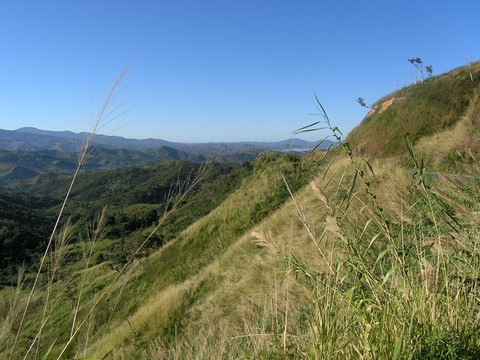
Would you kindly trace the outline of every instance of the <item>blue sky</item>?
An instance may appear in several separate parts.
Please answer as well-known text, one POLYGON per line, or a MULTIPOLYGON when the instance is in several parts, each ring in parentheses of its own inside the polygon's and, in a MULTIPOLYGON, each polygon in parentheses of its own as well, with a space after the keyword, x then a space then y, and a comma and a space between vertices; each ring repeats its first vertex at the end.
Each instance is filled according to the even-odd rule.
MULTIPOLYGON (((318 95, 335 125, 347 133, 361 121, 366 112, 355 100, 362 96, 369 104, 395 89, 397 85, 412 81, 412 67, 406 59, 418 56, 438 74, 463 65, 465 56, 477 61, 480 57, 480 21, 480 0, 434 1, 352 1, 252 0, 140 1, 108 0, 0 1, 0 128, 9 129, 32 126, 44 129, 81 131, 88 130, 96 107, 124 66, 130 62, 128 73, 113 103, 114 113, 122 115, 102 129, 102 133, 137 138, 156 138, 186 142, 266 140, 275 141, 291 137, 294 130, 316 120, 308 114, 316 111, 313 92, 318 95)), ((309 140, 323 138, 323 132, 303 136, 309 140)))

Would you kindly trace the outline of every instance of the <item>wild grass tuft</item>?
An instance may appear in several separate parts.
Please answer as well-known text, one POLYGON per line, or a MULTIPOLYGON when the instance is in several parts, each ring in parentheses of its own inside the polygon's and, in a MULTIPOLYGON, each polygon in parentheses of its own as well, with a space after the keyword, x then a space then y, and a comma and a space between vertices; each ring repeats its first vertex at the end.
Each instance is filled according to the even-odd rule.
MULTIPOLYGON (((78 165, 69 185, 43 255, 39 261, 38 270, 27 288, 24 284, 22 273, 19 277, 18 286, 13 295, 7 297, 11 302, 7 310, 7 305, 2 303, 5 312, 2 316, 3 323, 0 334, 0 352, 10 359, 31 359, 46 358, 67 359, 81 353, 85 357, 93 331, 98 326, 100 305, 119 288, 116 296, 121 297, 125 284, 122 280, 136 257, 170 216, 184 202, 187 195, 205 178, 207 166, 202 167, 185 178, 178 177, 176 182, 172 183, 166 201, 164 213, 151 228, 129 258, 114 272, 103 267, 100 275, 95 275, 92 260, 98 242, 104 234, 107 220, 106 207, 88 228, 85 241, 76 240, 76 244, 69 244, 73 225, 63 219, 66 207, 81 169, 85 164, 92 149, 95 135, 98 129, 115 117, 115 111, 110 111, 110 104, 115 93, 126 73, 125 68, 110 89, 95 118, 93 128, 89 133, 78 154, 78 165)), ((82 237, 77 228, 75 236, 82 237)))

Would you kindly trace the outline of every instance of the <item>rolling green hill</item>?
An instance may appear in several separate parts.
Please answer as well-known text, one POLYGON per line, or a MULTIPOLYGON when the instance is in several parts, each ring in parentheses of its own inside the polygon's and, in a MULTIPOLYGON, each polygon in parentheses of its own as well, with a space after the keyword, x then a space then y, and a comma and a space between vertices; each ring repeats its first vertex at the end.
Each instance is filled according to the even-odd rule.
MULTIPOLYGON (((22 180, 32 179, 41 174, 72 174, 76 169, 78 162, 76 152, 69 152, 49 150, 37 151, 6 151, 0 150, 0 186, 7 186, 14 187, 18 182, 21 187, 22 180)), ((163 147, 147 152, 122 149, 107 149, 97 147, 93 148, 88 161, 85 165, 84 170, 105 170, 131 166, 148 165, 153 165, 169 159, 178 160, 183 160, 199 162, 205 161, 204 157, 192 155, 172 148, 163 147)))
MULTIPOLYGON (((203 175, 205 179, 183 201, 179 208, 188 207, 188 211, 180 211, 174 218, 170 218, 156 234, 155 240, 148 245, 148 249, 166 243, 187 226, 210 211, 240 184, 241 180, 251 172, 250 167, 224 163, 213 163, 207 166, 178 160, 170 160, 155 166, 133 167, 97 172, 85 172, 80 175, 65 209, 65 217, 75 224, 72 235, 77 241, 85 236, 85 225, 100 212, 104 206, 108 206, 108 233, 112 236, 121 236, 125 254, 129 252, 144 230, 156 222, 170 200, 178 194, 177 184, 182 184, 205 168, 203 175)), ((16 274, 15 268, 24 262, 31 270, 45 247, 59 209, 71 180, 71 175, 61 174, 54 175, 44 174, 32 181, 21 183, 22 187, 15 190, 0 190, 0 249, 3 256, 1 261, 0 276, 2 283, 11 281, 11 276, 16 274)), ((111 256, 120 256, 118 247, 113 246, 109 251, 111 256)))
POLYGON ((407 154, 404 138, 407 137, 426 154, 432 166, 441 168, 446 170, 451 166, 455 167, 456 160, 461 163, 474 161, 479 154, 478 135, 480 128, 478 117, 480 111, 479 104, 480 91, 478 83, 478 75, 480 71, 480 61, 472 64, 472 70, 477 77, 476 81, 471 81, 469 73, 465 67, 459 68, 444 74, 426 79, 424 83, 418 83, 392 93, 376 102, 370 112, 360 124, 348 135, 348 139, 357 154, 371 158, 390 157, 407 154))
MULTIPOLYGON (((479 63, 474 63, 475 76, 473 83, 464 67, 392 93, 376 103, 373 110, 339 147, 325 153, 312 153, 301 157, 265 153, 244 164, 212 164, 203 170, 200 164, 171 160, 158 165, 81 173, 67 205, 64 224, 32 291, 35 274, 28 270, 17 288, 6 286, 0 292, 0 356, 13 358, 174 359, 359 359, 478 359, 480 355, 480 304, 477 299, 480 286, 480 218, 480 179, 478 175, 479 117, 478 86, 479 63), (98 217, 104 205, 110 206, 103 221, 98 217)), ((25 185, 19 196, 55 200, 46 208, 56 211, 69 182, 64 176, 40 175, 25 185)), ((21 210, 23 219, 29 215, 24 202, 3 196, 21 210)))

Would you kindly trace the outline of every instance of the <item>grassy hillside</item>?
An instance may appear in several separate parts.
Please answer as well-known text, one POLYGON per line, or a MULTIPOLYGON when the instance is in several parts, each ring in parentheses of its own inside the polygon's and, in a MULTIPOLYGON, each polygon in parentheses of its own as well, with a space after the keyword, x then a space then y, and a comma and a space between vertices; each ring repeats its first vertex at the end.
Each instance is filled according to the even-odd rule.
MULTIPOLYGON (((143 234, 151 225, 156 223, 168 204, 178 193, 178 185, 194 177, 206 167, 199 164, 180 161, 167 161, 155 166, 135 167, 98 172, 84 172, 78 178, 65 211, 64 223, 68 220, 72 224, 70 237, 72 242, 78 242, 85 238, 86 229, 94 218, 107 206, 108 236, 114 239, 110 246, 97 253, 98 258, 120 261, 131 253, 141 239, 143 234)), ((0 262, 0 284, 11 283, 13 275, 17 273, 16 268, 23 263, 31 270, 37 268, 35 262, 45 247, 63 199, 71 180, 71 174, 41 175, 33 182, 29 181, 21 183, 21 190, 0 189, 0 247, 3 257, 0 262)), ((240 185, 243 178, 251 173, 251 169, 247 164, 243 166, 225 163, 211 163, 203 174, 205 178, 179 205, 179 209, 184 207, 189 210, 179 212, 176 216, 168 219, 150 242, 145 250, 156 248, 172 239, 183 229, 212 210, 240 185)))
POLYGON ((430 153, 440 149, 442 158, 432 159, 432 164, 448 167, 449 157, 455 158, 454 154, 458 149, 462 156, 468 157, 470 151, 475 158, 478 148, 474 141, 476 137, 468 138, 469 131, 478 134, 479 88, 478 77, 480 73, 480 62, 472 64, 472 70, 477 79, 472 83, 469 73, 465 67, 459 68, 442 75, 428 78, 422 83, 414 84, 392 93, 376 102, 370 112, 365 118, 347 137, 357 155, 371 158, 380 157, 390 157, 408 153, 404 138, 408 137, 414 144, 421 143, 423 147, 428 146, 430 153), (436 144, 424 145, 430 138, 433 142, 435 137, 450 138, 448 144, 438 140, 436 144), (459 126, 465 128, 455 130, 459 126))
MULTIPOLYGON (((297 189, 304 185, 312 166, 292 156, 281 156, 273 154, 265 154, 257 159, 253 165, 253 175, 242 182, 242 186, 223 203, 218 194, 211 194, 212 200, 216 198, 221 204, 212 211, 208 207, 208 192, 226 191, 236 177, 212 179, 204 189, 194 191, 190 205, 194 206, 193 210, 182 208, 171 216, 180 220, 184 217, 183 213, 195 214, 195 199, 202 203, 196 205, 206 209, 208 214, 178 236, 174 241, 163 247, 161 251, 152 255, 147 259, 134 262, 125 278, 118 279, 109 287, 109 282, 119 268, 112 265, 112 259, 102 263, 88 261, 89 267, 96 264, 96 275, 81 285, 88 296, 93 296, 89 289, 95 289, 100 292, 105 291, 105 301, 96 306, 95 333, 97 338, 108 329, 113 321, 118 321, 130 316, 145 303, 145 299, 160 291, 185 282, 222 255, 241 235, 281 206, 290 197, 283 178, 290 182, 293 189, 297 189), (216 189, 216 180, 221 187, 216 189), (224 183, 231 183, 225 188, 224 183), (123 296, 117 296, 120 291, 123 296)), ((42 337, 46 339, 45 346, 53 341, 58 334, 58 326, 67 326, 71 320, 68 315, 70 307, 69 302, 61 299, 72 296, 71 289, 78 285, 79 277, 71 277, 68 272, 81 273, 88 270, 80 270, 82 263, 81 256, 78 261, 65 266, 57 274, 58 280, 51 286, 56 289, 65 286, 71 290, 59 292, 54 312, 42 332, 42 337)), ((25 351, 28 344, 28 339, 35 334, 35 325, 25 327, 26 334, 30 333, 19 346, 25 351)), ((67 246, 65 251, 71 257, 80 251, 75 248, 86 246, 79 243, 67 246)), ((41 323, 41 312, 33 311, 28 324, 41 323)), ((40 311, 44 294, 39 292, 32 306, 40 311)), ((163 330, 155 329, 165 336, 173 336, 173 329, 161 324, 163 330)), ((87 300, 82 311, 91 307, 94 298, 87 300)), ((110 229, 105 236, 119 235, 110 229)), ((62 332, 61 337, 62 341, 68 336, 68 332, 62 332)), ((143 232, 145 238, 151 229, 146 228, 143 232)), ((48 272, 43 280, 48 287, 48 272)), ((125 260, 128 264, 135 259, 131 257, 125 260)), ((113 241, 114 237, 103 241, 113 241)), ((83 184, 84 180, 80 179, 78 183, 83 184)), ((239 180, 244 177, 236 175, 239 180)), ((123 180, 129 178, 122 175, 123 180)), ((56 256, 52 253, 52 261, 56 256)), ((168 221, 162 224, 168 226, 168 221)), ((84 239, 83 244, 89 244, 84 239)))

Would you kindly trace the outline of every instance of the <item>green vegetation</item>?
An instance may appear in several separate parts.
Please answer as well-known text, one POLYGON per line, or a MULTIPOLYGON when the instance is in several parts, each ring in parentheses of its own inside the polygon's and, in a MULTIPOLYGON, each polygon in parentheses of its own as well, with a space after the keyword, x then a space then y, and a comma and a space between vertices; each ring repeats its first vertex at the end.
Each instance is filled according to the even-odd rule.
MULTIPOLYGON (((175 185, 195 176, 203 168, 200 164, 178 161, 166 161, 156 166, 119 169, 101 172, 87 172, 80 174, 64 212, 73 224, 71 231, 72 238, 79 240, 85 237, 87 226, 108 203, 106 237, 114 240, 111 247, 98 256, 104 259, 125 258, 135 250, 147 229, 157 223, 175 189, 175 185)), ((0 191, 0 201, 2 205, 0 212, 0 248, 3 254, 1 270, 2 282, 11 283, 17 267, 25 262, 29 269, 44 248, 54 222, 54 217, 69 186, 70 177, 66 175, 49 176, 45 175, 38 179, 37 183, 32 185, 23 184, 23 192, 8 190, 0 191)), ((253 170, 246 164, 242 166, 228 163, 216 163, 208 166, 205 179, 178 207, 187 209, 166 220, 162 227, 148 245, 145 251, 156 248, 172 239, 190 224, 209 213, 240 185, 243 178, 253 170)))
MULTIPOLYGON (((38 278, 38 286, 31 292, 35 268, 28 265, 43 245, 18 254, 9 248, 18 259, 27 259, 26 267, 21 267, 17 286, 10 286, 15 267, 10 264, 0 294, 0 358, 189 359, 200 358, 309 359, 476 359, 480 358, 479 245, 480 182, 478 160, 480 149, 480 97, 477 83, 471 81, 468 69, 462 68, 401 90, 377 102, 369 116, 345 139, 331 122, 319 101, 320 121, 302 130, 326 126, 340 146, 325 153, 315 152, 302 157, 265 153, 246 163, 214 163, 207 166, 173 159, 157 165, 79 173, 64 211, 65 215, 38 278), (28 295, 31 299, 25 312, 28 295)), ((54 176, 42 175, 25 182, 0 194, 2 234, 20 230, 45 240, 71 180, 62 173, 54 176)), ((475 75, 480 69, 479 62, 469 67, 475 75)), ((3 243, 10 246, 12 237, 8 235, 3 243)))
POLYGON ((54 222, 54 214, 48 212, 48 209, 56 203, 49 198, 44 198, 15 193, 5 192, 0 192, 0 252, 2 255, 0 259, 0 286, 15 283, 18 270, 18 266, 24 263, 31 264, 37 260, 37 256, 44 248, 45 244, 44 240, 48 237, 54 222))
MULTIPOLYGON (((415 84, 395 92, 379 100, 373 105, 373 109, 359 125, 348 135, 348 139, 357 154, 369 158, 390 157, 407 154, 404 144, 404 137, 408 137, 415 144, 423 138, 427 138, 452 128, 466 114, 478 88, 478 82, 471 82, 466 68, 458 68, 446 74, 426 79, 423 83, 415 84)), ((477 74, 480 70, 480 62, 472 65, 472 70, 477 74)))
MULTIPOLYGON (((38 176, 43 175, 48 178, 54 174, 70 174, 76 170, 78 160, 76 152, 65 152, 49 150, 37 151, 4 151, 0 150, 0 186, 19 187, 23 186, 25 180, 38 181, 38 176)), ((95 147, 88 157, 88 161, 84 164, 83 169, 91 171, 112 169, 131 166, 150 165, 154 165, 169 159, 200 162, 206 159, 201 156, 195 156, 167 147, 162 147, 148 152, 144 152, 122 149, 107 149, 95 147)))

